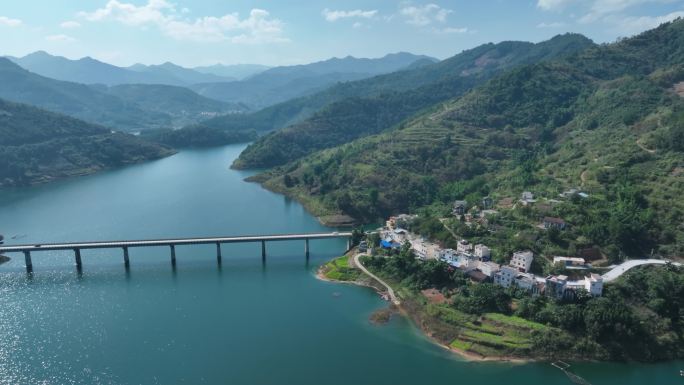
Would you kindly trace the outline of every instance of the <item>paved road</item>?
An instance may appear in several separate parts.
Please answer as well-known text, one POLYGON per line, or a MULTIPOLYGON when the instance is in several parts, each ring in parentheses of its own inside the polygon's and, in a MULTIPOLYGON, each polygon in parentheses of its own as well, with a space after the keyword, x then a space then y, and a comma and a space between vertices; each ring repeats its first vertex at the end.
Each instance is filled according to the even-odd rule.
POLYGON ((400 305, 400 302, 396 296, 394 290, 388 284, 378 277, 366 269, 361 263, 359 259, 362 254, 356 254, 354 257, 354 262, 356 266, 369 276, 374 279, 386 288, 390 298, 392 302, 396 305, 400 305))
POLYGON ((206 244, 221 243, 233 243, 267 241, 280 241, 314 239, 341 238, 347 238, 351 237, 351 233, 347 232, 335 232, 329 233, 291 234, 245 236, 223 237, 199 238, 162 239, 142 240, 109 241, 89 242, 65 243, 14 245, 0 245, 0 252, 42 251, 55 250, 88 249, 106 248, 137 247, 176 245, 206 244))
MULTIPOLYGON (((641 260, 630 260, 623 263, 615 267, 606 273, 602 276, 604 283, 613 281, 632 268, 643 265, 658 264, 663 265, 669 262, 669 261, 657 259, 643 259, 641 260)), ((681 263, 672 263, 677 266, 681 266, 681 263)))

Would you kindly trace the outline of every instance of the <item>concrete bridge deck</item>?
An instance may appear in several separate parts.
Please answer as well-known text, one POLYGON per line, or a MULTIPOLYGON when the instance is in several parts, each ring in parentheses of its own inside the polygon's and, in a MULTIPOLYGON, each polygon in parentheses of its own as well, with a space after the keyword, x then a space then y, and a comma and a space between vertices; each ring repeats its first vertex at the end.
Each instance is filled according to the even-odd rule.
POLYGON ((139 240, 101 241, 34 244, 8 245, 0 245, 0 253, 24 253, 27 271, 32 271, 32 264, 31 253, 41 251, 51 251, 74 250, 76 265, 80 269, 82 265, 81 250, 88 249, 111 249, 118 248, 123 249, 124 262, 127 268, 129 264, 129 248, 142 247, 158 247, 163 246, 170 247, 171 261, 175 267, 176 259, 175 246, 187 245, 216 244, 217 258, 219 265, 221 261, 221 245, 231 243, 249 243, 260 242, 262 247, 262 259, 265 260, 266 254, 266 242, 281 241, 291 241, 302 240, 306 242, 304 249, 307 259, 309 255, 309 240, 344 238, 348 239, 347 250, 351 245, 352 232, 333 232, 329 233, 311 233, 264 235, 255 235, 220 237, 184 238, 139 240))

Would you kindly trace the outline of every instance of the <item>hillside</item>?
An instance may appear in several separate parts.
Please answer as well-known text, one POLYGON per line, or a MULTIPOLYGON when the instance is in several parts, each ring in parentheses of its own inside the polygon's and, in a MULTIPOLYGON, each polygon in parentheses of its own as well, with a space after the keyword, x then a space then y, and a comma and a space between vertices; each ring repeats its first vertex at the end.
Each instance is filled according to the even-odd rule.
MULTIPOLYGON (((422 110, 441 102, 461 95, 471 88, 504 71, 522 64, 547 61, 572 54, 592 46, 592 42, 580 35, 558 35, 547 41, 535 44, 522 42, 506 42, 481 46, 434 65, 423 65, 414 69, 350 84, 356 97, 348 97, 332 103, 304 121, 266 135, 248 147, 233 165, 238 168, 260 168, 277 166, 299 158, 318 150, 342 144, 359 137, 378 133, 391 127, 422 110)), ((332 99, 319 96, 315 100, 319 102, 332 99)), ((348 95, 353 92, 343 92, 348 95)))
MULTIPOLYGON (((269 188, 298 198, 318 215, 345 213, 363 221, 373 221, 394 213, 412 211, 429 206, 433 215, 447 215, 452 200, 465 198, 475 206, 484 195, 515 200, 522 191, 533 191, 537 196, 552 199, 569 188, 579 187, 589 192, 590 199, 550 204, 545 213, 567 218, 572 228, 548 246, 560 255, 582 245, 595 245, 612 258, 643 255, 652 252, 670 256, 684 254, 684 203, 675 198, 684 187, 684 148, 681 140, 684 127, 684 100, 673 91, 673 85, 684 80, 684 21, 679 20, 620 42, 591 48, 560 61, 527 65, 502 74, 462 96, 437 105, 390 131, 356 140, 341 146, 319 152, 254 178, 269 188)), ((537 221, 541 212, 534 208, 504 215, 512 220, 537 221)), ((511 237, 523 230, 535 233, 533 225, 510 230, 511 237)), ((499 240, 511 246, 512 238, 499 240)), ((510 232, 499 230, 500 237, 510 232)))
MULTIPOLYGON (((505 69, 526 63, 542 61, 573 53, 592 45, 591 41, 580 35, 566 34, 538 44, 522 42, 505 42, 497 44, 486 44, 437 63, 429 63, 424 59, 405 70, 352 82, 341 83, 309 96, 293 99, 252 113, 222 116, 201 122, 201 126, 215 130, 268 132, 295 124, 292 128, 280 134, 266 136, 245 152, 234 166, 243 168, 271 166, 285 161, 279 152, 279 145, 295 137, 306 142, 308 133, 314 135, 311 140, 320 144, 323 148, 340 142, 327 143, 327 138, 342 137, 345 141, 358 136, 379 131, 430 105, 462 93, 505 69), (352 118, 335 115, 350 113, 345 108, 360 102, 364 103, 370 115, 350 114, 352 118), (362 120, 372 120, 371 114, 376 114, 379 118, 366 128, 363 121, 354 121, 353 116, 357 116, 362 120), (406 107, 406 109, 392 108, 393 103, 406 107), (317 113, 316 117, 305 121, 317 113), (360 132, 354 130, 360 128, 360 132)), ((305 142, 293 143, 293 155, 301 156, 303 151, 312 151, 305 142)))
POLYGON ((0 159, 0 187, 9 187, 22 186, 48 182, 60 178, 90 174, 101 170, 163 157, 174 153, 170 149, 127 134, 113 133, 108 129, 62 115, 49 112, 27 105, 8 102, 0 98, 0 159))
POLYGON ((194 85, 192 89, 200 94, 213 99, 236 103, 244 103, 252 109, 264 108, 290 99, 307 95, 321 90, 336 83, 368 78, 375 75, 393 72, 406 67, 419 60, 430 59, 426 57, 404 53, 386 55, 377 59, 371 59, 347 57, 342 59, 336 58, 304 65, 273 67, 241 81, 222 83, 207 83, 194 85))

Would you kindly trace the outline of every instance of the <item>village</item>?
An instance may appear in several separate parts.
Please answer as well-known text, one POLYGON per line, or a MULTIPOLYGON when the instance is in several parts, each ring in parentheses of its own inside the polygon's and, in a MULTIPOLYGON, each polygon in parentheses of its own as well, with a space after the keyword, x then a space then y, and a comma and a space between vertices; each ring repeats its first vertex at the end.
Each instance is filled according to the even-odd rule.
MULTIPOLYGON (((424 260, 435 259, 445 262, 455 269, 459 269, 474 282, 479 283, 489 282, 507 288, 512 287, 525 291, 534 296, 543 295, 559 299, 572 299, 582 292, 597 297, 602 295, 604 280, 601 275, 591 272, 592 265, 580 257, 553 256, 553 264, 561 269, 573 271, 576 279, 570 279, 568 275, 558 274, 540 276, 532 273, 531 269, 535 254, 529 250, 520 250, 512 253, 508 264, 500 264, 493 261, 491 248, 483 244, 474 244, 466 239, 459 239, 456 248, 443 248, 438 244, 408 230, 412 221, 416 219, 416 215, 401 214, 389 218, 380 233, 379 247, 386 250, 398 250, 407 242, 418 259, 424 260)), ((563 230, 567 226, 563 218, 543 217, 538 228, 563 230)), ((454 202, 452 212, 455 217, 467 217, 468 222, 474 219, 472 215, 467 213, 468 202, 459 200, 454 202)), ((531 192, 523 192, 518 203, 522 205, 530 205, 536 202, 531 192)), ((575 189, 571 189, 561 195, 561 198, 576 196, 587 198, 587 194, 575 189)), ((491 198, 485 197, 481 205, 485 214, 493 212, 491 198)), ((364 241, 360 246, 360 251, 366 251, 370 246, 364 241)))

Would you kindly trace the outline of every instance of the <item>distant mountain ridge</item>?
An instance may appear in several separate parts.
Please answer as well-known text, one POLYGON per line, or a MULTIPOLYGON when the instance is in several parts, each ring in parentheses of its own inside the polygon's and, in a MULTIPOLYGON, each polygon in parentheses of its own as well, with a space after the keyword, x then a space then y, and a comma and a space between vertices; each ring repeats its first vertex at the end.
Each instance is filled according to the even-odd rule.
POLYGON ((102 84, 110 86, 124 84, 159 84, 179 86, 187 86, 194 83, 231 81, 236 79, 198 72, 169 63, 155 66, 136 65, 128 68, 124 68, 105 63, 89 57, 73 60, 64 57, 51 55, 44 51, 38 51, 20 58, 12 57, 7 57, 23 68, 40 75, 58 80, 87 84, 102 84))
POLYGON ((217 75, 230 78, 234 78, 238 80, 243 80, 254 75, 262 72, 271 68, 270 66, 255 64, 241 64, 225 65, 220 63, 215 65, 194 67, 192 69, 198 72, 217 75))
POLYGON ((161 77, 166 76, 177 79, 182 83, 178 85, 190 85, 199 83, 216 82, 228 82, 238 80, 234 77, 221 76, 209 73, 204 73, 191 69, 185 68, 169 62, 158 65, 147 65, 137 64, 127 68, 130 70, 156 77, 161 77))
POLYGON ((241 102, 253 109, 263 108, 284 101, 319 91, 339 82, 345 82, 367 78, 376 75, 394 72, 407 67, 418 61, 436 61, 436 59, 425 56, 406 53, 397 53, 374 59, 348 57, 342 58, 335 58, 304 65, 284 66, 271 68, 239 82, 195 84, 191 88, 200 94, 211 98, 228 102, 241 102))

